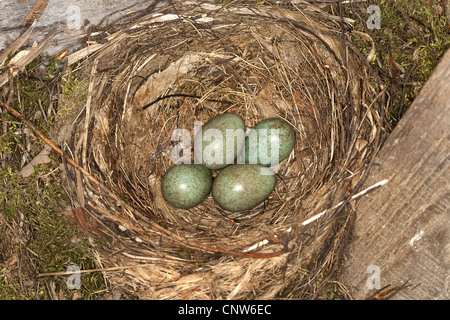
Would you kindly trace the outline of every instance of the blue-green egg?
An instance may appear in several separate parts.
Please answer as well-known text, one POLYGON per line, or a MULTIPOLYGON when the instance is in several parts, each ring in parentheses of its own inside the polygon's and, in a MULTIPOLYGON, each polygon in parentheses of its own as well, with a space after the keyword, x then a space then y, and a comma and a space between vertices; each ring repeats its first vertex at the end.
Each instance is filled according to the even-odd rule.
POLYGON ((248 210, 252 209, 261 203, 271 194, 275 187, 276 179, 274 172, 269 168, 265 166, 253 164, 236 164, 227 167, 220 171, 213 183, 212 192, 213 198, 223 209, 234 212, 248 210))
POLYGON ((212 175, 210 170, 204 166, 199 164, 179 164, 171 167, 164 175, 162 179, 161 188, 162 194, 165 200, 171 205, 176 208, 188 209, 194 207, 204 201, 210 193, 212 186, 212 175))
POLYGON ((261 164, 267 166, 278 164, 282 161, 287 158, 294 148, 295 142, 295 132, 293 127, 283 119, 275 118, 269 118, 264 120, 263 120, 252 129, 245 140, 245 146, 244 148, 245 154, 244 158, 246 163, 255 164, 261 164))
POLYGON ((202 128, 202 134, 197 133, 194 139, 194 153, 195 163, 200 163, 212 170, 218 170, 223 168, 230 164, 232 165, 243 148, 245 141, 245 124, 243 119, 238 115, 231 113, 224 113, 209 120, 202 128))

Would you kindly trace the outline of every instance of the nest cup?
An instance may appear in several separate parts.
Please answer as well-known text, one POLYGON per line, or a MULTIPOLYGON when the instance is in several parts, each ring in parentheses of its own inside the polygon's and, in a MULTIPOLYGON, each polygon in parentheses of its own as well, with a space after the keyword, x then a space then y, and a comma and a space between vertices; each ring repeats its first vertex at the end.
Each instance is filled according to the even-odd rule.
POLYGON ((316 282, 329 273, 338 256, 337 251, 344 242, 353 212, 347 202, 356 191, 378 144, 380 108, 372 82, 376 80, 364 58, 351 46, 351 35, 342 35, 339 20, 326 18, 309 7, 287 9, 238 3, 224 7, 207 3, 182 1, 174 3, 155 12, 154 8, 128 16, 113 26, 115 32, 100 42, 102 47, 82 63, 87 99, 71 107, 85 112, 73 112, 73 119, 65 119, 63 124, 73 126, 65 140, 66 151, 100 183, 96 184, 74 168, 66 167, 64 178, 66 188, 74 204, 84 207, 96 223, 96 235, 104 240, 96 248, 98 261, 110 283, 144 299, 196 299, 313 298, 320 294, 316 282), (277 187, 264 202, 251 210, 233 213, 222 210, 211 197, 190 210, 172 208, 163 198, 160 185, 163 174, 173 165, 172 153, 176 145, 194 142, 194 121, 205 122, 223 112, 232 112, 242 117, 249 129, 265 118, 276 117, 286 120, 296 131, 295 151, 277 167, 277 187), (310 223, 304 223, 325 210, 326 214, 310 223), (177 129, 185 129, 183 138, 173 136, 177 129), (345 205, 333 207, 343 200, 345 205))

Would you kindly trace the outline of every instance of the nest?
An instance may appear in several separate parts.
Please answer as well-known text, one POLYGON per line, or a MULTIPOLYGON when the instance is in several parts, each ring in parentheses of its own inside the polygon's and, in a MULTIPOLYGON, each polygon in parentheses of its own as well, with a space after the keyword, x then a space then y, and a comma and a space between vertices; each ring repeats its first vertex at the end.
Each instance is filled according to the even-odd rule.
POLYGON ((351 44, 351 36, 342 33, 343 22, 310 7, 285 9, 236 3, 223 7, 206 3, 182 1, 160 9, 132 14, 114 24, 114 32, 91 47, 95 51, 82 64, 86 83, 85 102, 71 104, 73 118, 66 118, 57 135, 66 151, 84 170, 65 164, 64 185, 74 204, 90 214, 97 234, 107 244, 96 248, 101 266, 110 283, 144 299, 233 299, 314 298, 320 294, 318 283, 331 274, 351 224, 354 202, 350 201, 358 187, 378 146, 382 113, 371 68, 351 44), (194 139, 194 121, 205 122, 223 112, 232 112, 242 116, 248 128, 267 117, 279 117, 289 122, 296 130, 296 143, 293 153, 277 167, 277 185, 275 191, 260 205, 250 211, 230 213, 222 210, 210 196, 197 207, 187 210, 173 208, 164 201, 160 189, 161 177, 173 165, 171 154, 178 142, 172 135, 175 129, 186 129, 194 139))

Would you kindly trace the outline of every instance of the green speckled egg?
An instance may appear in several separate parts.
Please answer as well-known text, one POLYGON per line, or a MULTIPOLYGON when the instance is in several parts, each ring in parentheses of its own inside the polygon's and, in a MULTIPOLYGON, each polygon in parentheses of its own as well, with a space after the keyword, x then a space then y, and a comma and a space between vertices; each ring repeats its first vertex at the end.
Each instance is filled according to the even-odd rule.
POLYGON ((274 189, 276 181, 275 175, 271 169, 261 165, 251 164, 236 164, 227 167, 220 171, 213 183, 212 194, 214 199, 223 209, 234 212, 248 210, 253 208, 264 201, 271 193, 274 189))
POLYGON ((204 201, 211 191, 212 183, 212 176, 210 170, 204 166, 199 164, 179 164, 172 167, 163 175, 161 186, 162 194, 165 200, 172 206, 177 208, 188 209, 194 207, 204 201))
POLYGON ((295 132, 292 126, 284 120, 277 118, 269 118, 258 123, 245 139, 245 163, 256 164, 262 164, 268 166, 279 163, 289 156, 295 145, 295 132), (272 140, 278 148, 278 158, 272 148, 272 140), (278 137, 274 134, 278 129, 278 137), (272 159, 272 154, 273 152, 274 159, 272 159))
POLYGON ((202 134, 197 133, 194 139, 194 153, 195 163, 201 163, 213 170, 218 170, 223 168, 230 164, 233 164, 238 155, 241 151, 245 142, 245 124, 243 119, 238 115, 231 113, 224 113, 209 120, 202 128, 202 134))

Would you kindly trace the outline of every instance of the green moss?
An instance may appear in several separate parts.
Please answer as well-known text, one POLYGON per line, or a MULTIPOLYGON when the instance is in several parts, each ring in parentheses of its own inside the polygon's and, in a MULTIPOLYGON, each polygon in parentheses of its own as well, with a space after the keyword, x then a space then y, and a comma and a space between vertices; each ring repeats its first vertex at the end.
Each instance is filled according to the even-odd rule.
MULTIPOLYGON (((438 13, 438 1, 414 0, 400 0, 396 1, 380 0, 371 3, 379 6, 381 12, 380 29, 369 30, 364 21, 370 16, 366 12, 367 5, 363 4, 344 7, 346 16, 358 19, 354 29, 367 33, 373 38, 377 52, 373 65, 379 67, 383 78, 389 90, 391 101, 389 108, 389 123, 393 128, 405 112, 433 71, 440 59, 450 46, 450 32, 449 23, 444 16, 438 13), (396 70, 395 63, 404 69, 404 73, 400 70, 396 70)), ((355 43, 363 54, 367 54, 370 48, 367 42, 357 39, 355 43)))
POLYGON ((19 300, 20 298, 15 289, 7 283, 6 283, 5 279, 4 270, 0 268, 0 300, 19 300))
MULTIPOLYGON (((49 298, 47 290, 37 290, 36 288, 44 288, 46 283, 52 281, 55 286, 55 291, 68 298, 72 297, 75 291, 69 289, 66 283, 67 277, 54 278, 56 277, 41 278, 36 276, 46 272, 65 271, 69 265, 75 264, 81 269, 92 269, 97 267, 91 251, 87 237, 78 231, 75 223, 67 216, 62 214, 58 208, 58 202, 63 201, 68 201, 67 197, 56 181, 47 175, 52 169, 49 165, 44 165, 34 176, 25 179, 10 169, 6 170, 0 169, 0 176, 2 181, 0 187, 0 212, 3 216, 2 221, 21 221, 29 225, 28 234, 29 239, 25 239, 20 243, 14 244, 19 247, 25 246, 22 251, 33 252, 35 255, 28 255, 29 263, 35 267, 26 266, 21 270, 22 276, 35 283, 32 289, 20 293, 20 299, 32 298, 45 299, 49 298), (18 215, 19 213, 23 215, 21 219, 18 215)), ((98 292, 104 289, 104 279, 100 273, 94 273, 81 276, 81 287, 77 294, 83 299, 92 299, 98 297, 98 292)), ((0 277, 0 296, 10 296, 14 291, 13 286, 6 286, 0 277)))
POLYGON ((88 93, 88 83, 84 80, 79 79, 79 72, 74 72, 70 69, 61 79, 60 84, 61 94, 62 92, 61 101, 58 112, 56 116, 55 121, 56 126, 59 126, 68 122, 66 120, 72 118, 78 115, 81 109, 85 107, 87 99, 88 93))
MULTIPOLYGON (((74 220, 68 215, 63 214, 59 208, 60 201, 70 202, 60 183, 57 169, 61 159, 54 151, 48 156, 55 161, 36 166, 35 171, 30 177, 24 178, 18 173, 21 168, 23 159, 30 160, 41 151, 45 143, 30 130, 27 134, 27 146, 24 145, 24 134, 25 126, 11 114, 1 114, 0 119, 6 125, 6 132, 0 133, 0 236, 11 241, 0 241, 0 299, 50 299, 49 286, 58 295, 70 299, 76 296, 82 299, 94 299, 99 297, 105 289, 105 282, 101 273, 96 272, 81 275, 81 287, 78 291, 69 289, 66 282, 68 276, 58 276, 38 277, 44 273, 66 271, 68 266, 75 264, 82 270, 97 268, 96 261, 92 252, 92 241, 78 230, 74 220)), ((49 104, 59 91, 63 97, 82 104, 86 98, 86 85, 78 80, 77 73, 70 73, 62 78, 60 61, 43 55, 27 66, 26 70, 15 78, 17 88, 10 105, 19 111, 41 131, 47 135, 50 128, 54 127, 57 119, 64 123, 64 117, 79 113, 78 105, 64 105, 65 109, 57 110, 58 104, 54 103, 51 117, 44 117, 39 101, 44 112, 48 111, 49 104), (59 114, 55 118, 54 110, 59 114)), ((3 99, 8 99, 9 92, 3 90, 3 99)))
POLYGON ((17 109, 21 110, 27 119, 36 119, 35 123, 38 129, 46 133, 51 126, 53 117, 47 118, 41 113, 46 112, 53 96, 53 92, 50 90, 54 84, 58 82, 60 73, 62 66, 61 62, 57 59, 44 54, 39 56, 27 66, 24 73, 15 78, 20 91, 17 101, 17 109))

